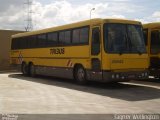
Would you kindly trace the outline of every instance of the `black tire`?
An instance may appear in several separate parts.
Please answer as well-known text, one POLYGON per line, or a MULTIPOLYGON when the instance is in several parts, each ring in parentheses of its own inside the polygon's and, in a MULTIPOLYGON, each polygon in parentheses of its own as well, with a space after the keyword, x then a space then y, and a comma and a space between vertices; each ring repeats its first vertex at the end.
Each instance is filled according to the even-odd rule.
POLYGON ((24 75, 28 75, 28 67, 26 63, 22 63, 21 67, 21 71, 23 74, 24 75))
POLYGON ((83 85, 87 83, 86 77, 86 73, 85 69, 81 66, 77 66, 75 69, 74 75, 77 83, 81 85, 83 85))
POLYGON ((35 68, 34 64, 31 63, 29 66, 29 74, 31 77, 35 77, 36 73, 35 72, 35 68))

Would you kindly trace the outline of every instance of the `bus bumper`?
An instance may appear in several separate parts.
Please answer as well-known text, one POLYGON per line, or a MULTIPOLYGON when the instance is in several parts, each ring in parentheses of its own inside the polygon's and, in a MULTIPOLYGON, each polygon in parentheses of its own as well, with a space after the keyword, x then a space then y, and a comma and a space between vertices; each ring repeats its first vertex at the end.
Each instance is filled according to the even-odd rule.
POLYGON ((152 76, 157 77, 155 78, 160 78, 160 69, 149 69, 149 75, 152 76))
POLYGON ((119 72, 113 72, 103 71, 103 81, 110 82, 119 81, 123 81, 136 80, 145 79, 149 78, 149 75, 148 70, 144 70, 146 71, 133 71, 119 72))
POLYGON ((120 71, 122 72, 108 71, 104 71, 94 72, 90 70, 88 70, 87 73, 87 79, 92 81, 96 81, 109 82, 120 82, 133 80, 148 79, 149 77, 149 75, 148 70, 136 71, 124 71, 126 72, 122 71, 124 72, 120 71))

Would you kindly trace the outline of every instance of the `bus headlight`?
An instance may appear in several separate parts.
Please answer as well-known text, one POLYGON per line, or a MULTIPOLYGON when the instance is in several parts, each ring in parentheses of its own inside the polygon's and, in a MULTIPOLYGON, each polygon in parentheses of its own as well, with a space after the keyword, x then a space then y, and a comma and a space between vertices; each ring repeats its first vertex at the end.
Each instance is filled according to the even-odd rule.
POLYGON ((145 74, 146 78, 148 75, 147 71, 145 74))
POLYGON ((119 74, 116 74, 116 78, 118 79, 119 78, 119 74))
POLYGON ((112 79, 116 78, 115 77, 114 73, 113 75, 112 73, 112 79))

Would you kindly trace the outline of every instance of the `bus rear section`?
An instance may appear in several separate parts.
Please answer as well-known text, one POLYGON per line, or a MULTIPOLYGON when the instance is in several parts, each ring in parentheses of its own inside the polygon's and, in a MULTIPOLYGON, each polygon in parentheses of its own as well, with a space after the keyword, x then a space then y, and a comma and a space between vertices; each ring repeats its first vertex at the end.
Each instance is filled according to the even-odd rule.
POLYGON ((146 50, 143 36, 143 32, 141 23, 133 21, 123 20, 104 20, 104 24, 101 26, 96 26, 92 28, 92 39, 91 60, 92 68, 90 72, 90 79, 94 80, 101 79, 105 82, 115 82, 133 80, 144 79, 148 78, 148 56, 146 50), (99 38, 100 35, 96 35, 97 33, 101 34, 101 38, 100 36, 99 38), (96 40, 101 39, 100 42, 94 42, 100 40, 96 40), (93 32, 98 31, 98 33, 93 32))
POLYGON ((160 23, 147 23, 149 24, 144 24, 143 27, 143 29, 145 41, 146 46, 148 55, 149 55, 149 70, 150 76, 154 76, 156 78, 160 78, 160 23))

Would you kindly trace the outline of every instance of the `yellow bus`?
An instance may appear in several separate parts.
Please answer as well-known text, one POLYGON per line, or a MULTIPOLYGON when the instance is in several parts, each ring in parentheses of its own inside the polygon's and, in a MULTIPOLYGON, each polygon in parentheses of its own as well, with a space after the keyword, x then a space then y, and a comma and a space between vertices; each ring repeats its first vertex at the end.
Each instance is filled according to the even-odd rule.
POLYGON ((65 25, 51 28, 35 31, 17 34, 12 36, 11 53, 11 64, 21 66, 21 70, 23 74, 33 76, 37 74, 75 79, 78 83, 83 84, 90 80, 97 81, 107 82, 111 82, 127 81, 131 79, 143 79, 148 77, 148 57, 145 46, 143 35, 143 31, 142 26, 140 22, 136 21, 117 19, 104 19, 98 18, 65 25))
POLYGON ((160 22, 156 22, 158 23, 152 23, 144 24, 143 27, 145 42, 145 43, 149 57, 149 63, 150 63, 149 65, 150 75, 156 77, 156 78, 160 78, 160 22))

